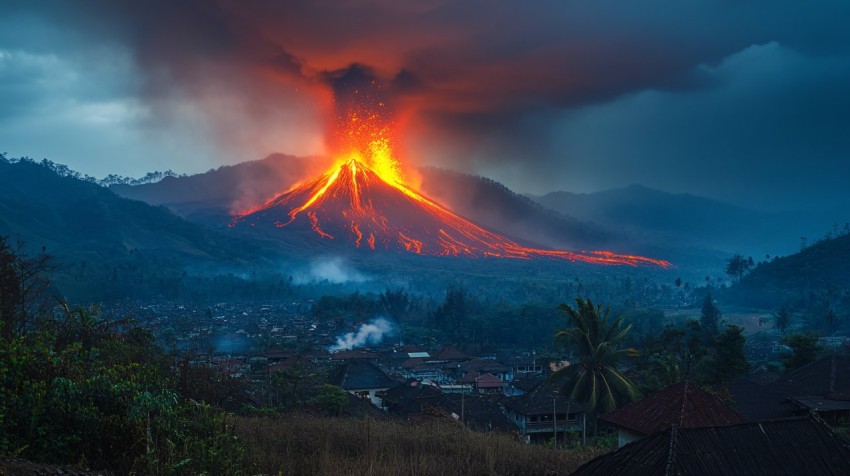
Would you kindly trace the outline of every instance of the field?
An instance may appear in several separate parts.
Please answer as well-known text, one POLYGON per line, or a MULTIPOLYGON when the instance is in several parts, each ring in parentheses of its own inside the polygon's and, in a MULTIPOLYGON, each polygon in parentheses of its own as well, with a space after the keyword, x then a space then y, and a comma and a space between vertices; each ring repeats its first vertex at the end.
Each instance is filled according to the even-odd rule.
POLYGON ((524 444, 511 435, 474 433, 452 423, 416 425, 390 421, 333 419, 313 416, 287 415, 289 416, 237 418, 235 424, 237 433, 245 440, 247 460, 256 465, 254 471, 264 474, 296 475, 300 474, 329 475, 548 475, 569 474, 585 462, 611 449, 592 447, 563 450, 524 444))

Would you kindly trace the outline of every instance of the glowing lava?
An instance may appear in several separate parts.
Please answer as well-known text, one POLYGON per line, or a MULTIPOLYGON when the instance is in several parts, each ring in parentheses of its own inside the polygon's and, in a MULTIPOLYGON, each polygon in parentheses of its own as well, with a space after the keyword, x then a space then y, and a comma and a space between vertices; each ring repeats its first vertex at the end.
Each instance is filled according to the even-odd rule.
POLYGON ((536 258, 550 258, 609 265, 645 265, 669 268, 670 262, 638 256, 618 254, 607 251, 580 252, 538 249, 524 246, 506 237, 478 226, 414 190, 404 179, 404 175, 394 153, 398 148, 397 132, 382 94, 381 85, 361 69, 353 68, 333 82, 336 111, 331 130, 330 149, 338 151, 339 160, 322 176, 296 186, 257 209, 235 217, 230 227, 249 227, 255 230, 311 234, 320 239, 349 243, 367 252, 383 250, 415 253, 424 255, 531 259, 536 258))
POLYGON ((237 217, 231 225, 236 227, 249 226, 254 228, 272 225, 277 228, 310 229, 319 239, 338 240, 352 243, 355 247, 367 250, 403 251, 426 255, 514 258, 526 259, 539 258, 553 258, 607 265, 653 265, 665 268, 670 266, 669 262, 639 256, 618 254, 606 251, 579 252, 537 249, 523 246, 499 234, 483 229, 399 182, 390 182, 354 157, 337 164, 322 176, 299 186, 269 202, 258 211, 237 217))

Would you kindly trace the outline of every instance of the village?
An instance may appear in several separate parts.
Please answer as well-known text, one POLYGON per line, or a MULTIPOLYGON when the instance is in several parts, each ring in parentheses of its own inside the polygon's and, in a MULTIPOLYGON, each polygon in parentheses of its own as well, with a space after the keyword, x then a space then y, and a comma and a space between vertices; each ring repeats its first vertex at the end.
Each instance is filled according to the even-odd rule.
MULTIPOLYGON (((711 439, 718 454, 730 454, 731 446, 750 445, 757 453, 787 438, 813 437, 807 451, 835 455, 840 442, 831 428, 843 433, 850 415, 850 363, 844 338, 827 356, 782 375, 771 375, 763 366, 727 383, 724 393, 709 393, 688 380, 679 381, 605 415, 594 414, 562 391, 563 383, 549 379, 555 369, 569 364, 568 355, 559 360, 530 351, 498 349, 478 344, 450 343, 434 346, 401 342, 395 335, 367 335, 340 319, 321 320, 309 316, 310 301, 254 306, 225 303, 202 310, 172 303, 137 307, 137 321, 158 333, 175 352, 175 365, 190 393, 192 385, 217 404, 231 411, 261 411, 320 412, 333 416, 396 419, 414 425, 438 421, 459 425, 472 431, 513 434, 526 443, 565 447, 602 442, 616 448, 639 440, 655 446, 661 459, 669 457, 670 438, 711 439), (754 425, 765 430, 753 438, 754 425)), ((750 348, 755 352, 771 352, 762 345, 750 348)))

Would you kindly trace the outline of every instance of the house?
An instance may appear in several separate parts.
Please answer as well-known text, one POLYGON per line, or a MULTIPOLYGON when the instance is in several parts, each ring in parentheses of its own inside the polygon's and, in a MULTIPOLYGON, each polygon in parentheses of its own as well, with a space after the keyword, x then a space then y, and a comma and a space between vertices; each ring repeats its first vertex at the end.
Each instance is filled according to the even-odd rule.
POLYGON ((410 379, 405 382, 383 392, 379 396, 382 401, 382 405, 390 414, 407 419, 412 415, 421 414, 428 405, 432 405, 443 396, 443 392, 438 388, 432 385, 424 384, 414 379, 410 379))
POLYGON ((744 417, 733 410, 717 397, 706 392, 690 381, 683 381, 667 387, 640 400, 631 403, 601 417, 601 420, 615 426, 618 431, 618 446, 621 447, 628 443, 673 426, 680 428, 700 427, 741 423, 745 421, 744 417))
POLYGON ((432 355, 432 357, 435 361, 454 362, 461 362, 469 360, 469 356, 461 351, 451 344, 447 344, 432 355))
POLYGON ((492 401, 473 395, 466 395, 458 393, 447 394, 442 392, 439 388, 413 380, 408 381, 382 393, 381 397, 388 412, 392 415, 416 422, 428 422, 436 420, 462 423, 472 430, 479 431, 510 431, 515 428, 503 415, 498 404, 492 401))
POLYGON ((400 374, 405 378, 419 380, 427 380, 433 382, 444 382, 446 377, 440 364, 427 361, 423 358, 409 358, 400 365, 398 369, 400 374))
POLYGON ((510 397, 523 395, 530 392, 541 385, 546 381, 546 377, 542 374, 526 373, 520 377, 516 378, 509 383, 505 390, 505 394, 510 397))
POLYGON ((850 421, 850 356, 837 354, 833 354, 794 370, 767 384, 760 384, 748 379, 739 379, 726 385, 735 401, 735 409, 751 421, 786 417, 814 412, 828 422, 850 421))
POLYGON ((844 475, 850 474, 850 450, 845 442, 837 436, 821 421, 806 417, 800 418, 695 428, 671 427, 626 445, 614 452, 597 457, 580 467, 572 476, 584 476, 614 474, 621 476, 705 476, 844 475))
POLYGON ((461 379, 472 374, 473 377, 489 373, 493 375, 503 382, 510 382, 513 378, 513 367, 502 364, 494 360, 486 360, 479 358, 474 358, 460 365, 459 372, 461 379))
POLYGON ((339 386, 350 393, 370 401, 377 406, 381 407, 381 401, 378 394, 398 385, 398 383, 369 361, 360 359, 351 360, 332 369, 328 379, 328 383, 339 386))
POLYGON ((481 375, 474 375, 470 374, 460 379, 460 384, 470 384, 476 393, 483 394, 503 394, 506 384, 501 380, 495 376, 489 373, 481 375))
POLYGON ((334 361, 361 360, 376 361, 380 358, 378 354, 370 351, 359 349, 355 349, 353 350, 343 350, 331 353, 329 358, 334 361))
POLYGON ((502 404, 505 415, 519 430, 527 442, 543 442, 555 436, 559 439, 567 439, 567 432, 583 432, 586 426, 586 417, 583 405, 570 399, 559 392, 559 386, 552 384, 543 384, 523 395, 504 399, 502 404))
POLYGON ((505 362, 506 365, 510 365, 513 369, 514 378, 517 378, 524 374, 536 374, 540 375, 544 373, 544 366, 545 362, 538 361, 536 357, 536 353, 532 352, 531 354, 526 354, 509 358, 505 362))
POLYGON ((461 422, 468 428, 474 431, 487 432, 497 431, 502 432, 511 432, 516 430, 515 426, 504 416, 499 405, 494 401, 485 397, 474 395, 466 395, 458 393, 445 394, 431 405, 451 416, 455 420, 461 422))

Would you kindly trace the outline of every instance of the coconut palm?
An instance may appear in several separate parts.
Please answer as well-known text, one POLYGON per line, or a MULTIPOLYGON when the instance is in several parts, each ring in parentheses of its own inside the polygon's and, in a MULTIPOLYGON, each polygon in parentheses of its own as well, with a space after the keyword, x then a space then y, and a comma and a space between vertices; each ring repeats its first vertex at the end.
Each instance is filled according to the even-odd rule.
POLYGON ((609 322, 610 309, 593 304, 591 300, 578 297, 576 301, 576 309, 563 303, 559 309, 565 313, 571 327, 558 330, 555 336, 557 340, 562 341, 574 351, 576 361, 556 371, 550 378, 554 381, 561 380, 565 382, 561 391, 573 400, 583 403, 590 414, 595 414, 600 410, 605 413, 615 409, 619 403, 635 399, 638 393, 635 385, 618 369, 617 364, 625 357, 638 357, 638 351, 633 348, 619 348, 632 326, 623 327, 623 320, 621 316, 609 322))

